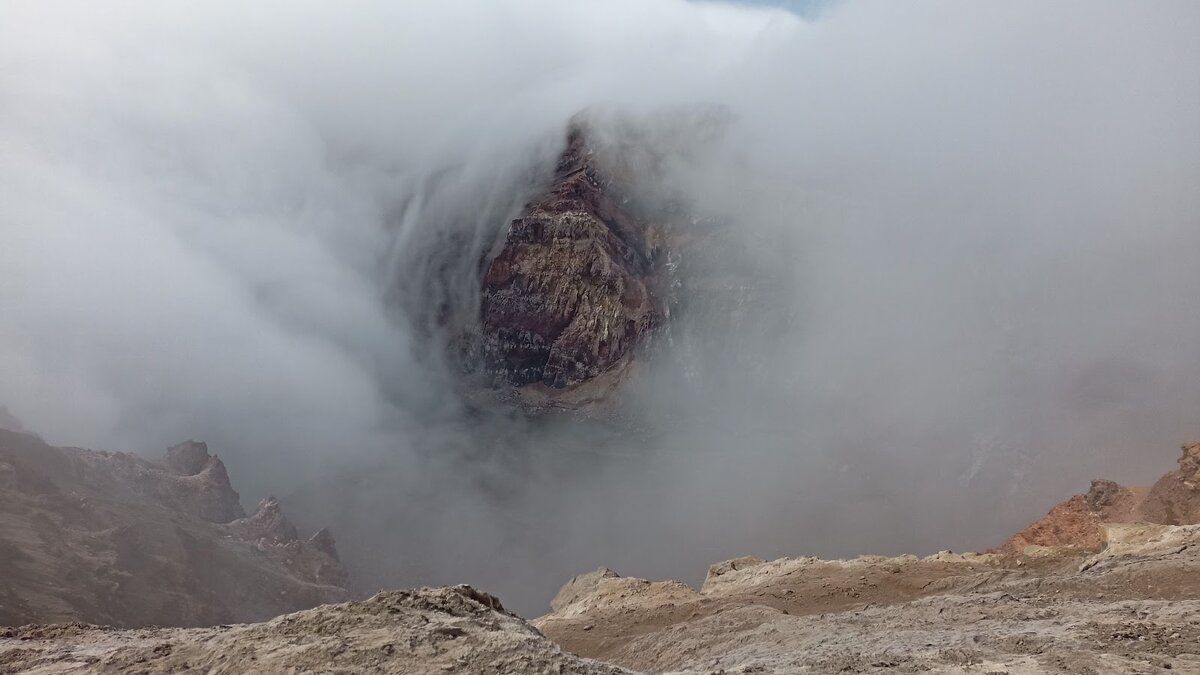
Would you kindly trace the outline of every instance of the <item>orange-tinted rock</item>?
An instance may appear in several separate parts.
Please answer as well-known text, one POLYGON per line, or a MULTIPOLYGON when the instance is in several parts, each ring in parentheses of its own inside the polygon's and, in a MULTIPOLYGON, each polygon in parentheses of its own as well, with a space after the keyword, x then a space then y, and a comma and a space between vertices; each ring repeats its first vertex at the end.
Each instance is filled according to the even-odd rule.
POLYGON ((1012 537, 1001 549, 1006 552, 1020 554, 1029 546, 1039 546, 1054 549, 1071 549, 1083 551, 1099 551, 1107 544, 1104 523, 1130 522, 1138 519, 1137 509, 1140 498, 1139 491, 1121 486, 1112 480, 1093 480, 1088 493, 1084 495, 1076 495, 1052 508, 1045 516, 1012 537))

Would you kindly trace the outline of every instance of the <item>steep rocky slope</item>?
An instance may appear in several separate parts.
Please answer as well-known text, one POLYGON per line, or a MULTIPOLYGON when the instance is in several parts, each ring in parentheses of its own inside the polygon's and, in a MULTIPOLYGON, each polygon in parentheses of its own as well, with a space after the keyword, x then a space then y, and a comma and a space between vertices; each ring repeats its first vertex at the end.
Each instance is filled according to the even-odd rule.
POLYGON ((345 574, 328 531, 302 540, 272 498, 262 501, 257 512, 246 518, 223 463, 202 443, 186 442, 170 449, 158 463, 132 455, 49 446, 33 435, 0 429, 0 624, 15 625, 32 622, 83 621, 121 626, 160 625, 194 626, 254 620, 346 598, 345 574))
POLYGON ((211 628, 119 630, 75 624, 0 630, 0 672, 57 673, 160 673, 199 672, 218 674, 307 672, 437 674, 451 673, 621 675, 626 670, 573 656, 544 638, 524 621, 504 609, 496 598, 463 585, 457 587, 384 592, 364 601, 325 606, 250 625, 224 625, 211 628))

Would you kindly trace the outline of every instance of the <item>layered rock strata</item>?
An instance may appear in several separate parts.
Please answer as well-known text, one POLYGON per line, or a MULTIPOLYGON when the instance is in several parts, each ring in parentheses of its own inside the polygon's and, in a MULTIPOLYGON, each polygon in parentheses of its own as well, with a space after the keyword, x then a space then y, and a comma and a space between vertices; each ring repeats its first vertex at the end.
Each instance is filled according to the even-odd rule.
POLYGON ((639 203, 616 161, 604 161, 605 152, 596 148, 585 123, 577 121, 569 129, 566 148, 558 161, 552 186, 513 220, 483 276, 480 315, 483 367, 495 382, 516 386, 537 385, 558 390, 575 387, 628 364, 633 352, 667 319, 668 308, 661 291, 665 218, 639 203))

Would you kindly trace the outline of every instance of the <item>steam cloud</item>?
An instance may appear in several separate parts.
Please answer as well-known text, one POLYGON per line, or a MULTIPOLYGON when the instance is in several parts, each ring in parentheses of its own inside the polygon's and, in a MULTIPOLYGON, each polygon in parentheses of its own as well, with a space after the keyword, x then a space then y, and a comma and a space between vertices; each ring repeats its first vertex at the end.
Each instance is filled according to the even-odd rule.
POLYGON ((605 563, 631 575, 697 578, 708 563, 736 555, 857 554, 989 546, 1097 474, 1137 484, 1162 472, 1182 440, 1200 434, 1200 273, 1200 5, 1194 2, 843 2, 809 20, 780 9, 666 0, 445 0, 391 3, 6 3, 0 19, 0 402, 53 443, 150 452, 193 436, 220 451, 244 496, 277 493, 310 524, 331 524, 362 588, 468 581, 497 592, 526 614, 537 614, 564 578, 605 563), (698 258, 671 341, 629 394, 640 413, 635 431, 570 420, 533 421, 461 404, 437 315, 448 305, 467 318, 475 304, 477 262, 551 167, 570 115, 596 105, 634 116, 700 103, 723 104, 735 118, 718 145, 667 177, 698 209, 728 224, 717 254, 698 258))

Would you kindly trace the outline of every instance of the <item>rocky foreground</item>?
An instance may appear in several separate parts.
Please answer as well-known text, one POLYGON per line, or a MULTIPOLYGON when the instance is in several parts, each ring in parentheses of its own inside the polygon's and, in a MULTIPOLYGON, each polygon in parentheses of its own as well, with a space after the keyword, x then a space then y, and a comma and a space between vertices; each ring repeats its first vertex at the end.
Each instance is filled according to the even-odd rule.
POLYGON ((505 611, 496 598, 465 586, 382 593, 366 601, 318 607, 255 624, 198 628, 120 630, 75 623, 0 629, 0 672, 203 673, 279 672, 482 673, 970 673, 975 674, 1200 672, 1200 523, 1200 443, 1186 446, 1178 468, 1149 488, 1133 489, 1097 480, 1090 491, 1067 501, 993 552, 890 557, 865 556, 849 560, 739 558, 714 565, 698 591, 680 582, 626 578, 604 568, 569 580, 552 603, 552 612, 530 623, 505 611))
POLYGON ((76 624, 0 629, 0 672, 65 673, 275 672, 480 673, 559 673, 610 674, 633 672, 732 673, 1109 673, 1200 672, 1200 526, 1113 525, 1110 544, 1100 555, 1026 558, 992 554, 940 554, 929 557, 866 557, 842 562, 799 558, 766 562, 747 558, 715 566, 699 592, 677 582, 651 582, 600 571, 571 580, 555 603, 555 612, 534 622, 541 631, 503 609, 495 598, 467 587, 386 592, 362 602, 323 606, 261 623, 210 628, 121 630, 76 624))
POLYGON ((1095 673, 1200 672, 1200 526, 1108 525, 1109 547, 1088 557, 1060 551, 1035 557, 945 552, 924 558, 867 556, 839 562, 797 557, 768 562, 745 558, 714 566, 700 591, 679 583, 622 578, 605 569, 575 578, 560 594, 553 613, 533 622, 549 637, 574 652, 645 672, 814 673, 907 672, 972 673, 1095 673))
POLYGON ((829 673, 850 672, 1039 673, 1143 673, 1169 670, 1200 673, 1200 524, 1200 444, 1185 445, 1178 467, 1148 488, 1126 488, 1110 481, 1094 481, 1088 493, 1067 500, 993 552, 956 554, 948 551, 923 558, 866 556, 850 560, 742 558, 714 565, 699 591, 678 582, 622 578, 606 568, 571 579, 552 602, 552 613, 533 622, 548 636, 576 653, 643 671, 829 673))
POLYGON ((466 586, 384 592, 365 601, 323 606, 260 623, 197 629, 162 629, 120 630, 77 624, 0 629, 0 672, 57 673, 89 672, 146 674, 196 672, 213 674, 272 673, 443 673, 550 674, 618 675, 629 671, 571 655, 503 608, 496 598, 466 586))

